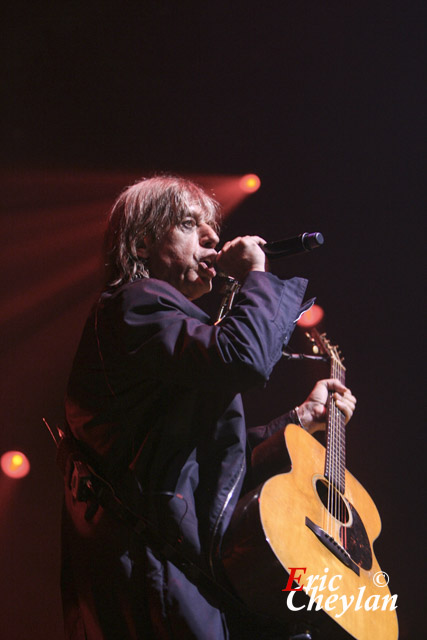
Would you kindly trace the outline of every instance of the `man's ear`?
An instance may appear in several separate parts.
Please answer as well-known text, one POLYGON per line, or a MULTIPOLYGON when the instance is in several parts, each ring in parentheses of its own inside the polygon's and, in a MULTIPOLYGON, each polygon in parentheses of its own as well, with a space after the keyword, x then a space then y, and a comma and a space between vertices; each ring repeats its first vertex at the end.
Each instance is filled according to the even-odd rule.
POLYGON ((150 240, 147 235, 139 241, 139 245, 137 249, 137 255, 139 258, 146 259, 149 257, 151 244, 150 240))

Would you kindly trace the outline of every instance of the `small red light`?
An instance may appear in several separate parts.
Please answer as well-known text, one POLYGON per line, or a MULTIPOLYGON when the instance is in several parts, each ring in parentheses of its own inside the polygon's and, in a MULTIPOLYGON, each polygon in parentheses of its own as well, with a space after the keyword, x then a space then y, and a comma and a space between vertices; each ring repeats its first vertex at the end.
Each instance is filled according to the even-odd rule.
POLYGON ((314 304, 310 309, 303 314, 296 324, 304 328, 309 328, 317 326, 322 320, 324 316, 324 312, 322 308, 318 305, 314 304))
POLYGON ((244 192, 249 193, 253 193, 257 191, 260 187, 261 183, 260 179, 257 175, 253 174, 247 174, 241 178, 239 183, 240 187, 244 192))
POLYGON ((10 451, 2 454, 0 461, 1 468, 4 474, 12 478, 21 478, 26 476, 30 470, 30 464, 28 459, 23 452, 16 451, 10 451))

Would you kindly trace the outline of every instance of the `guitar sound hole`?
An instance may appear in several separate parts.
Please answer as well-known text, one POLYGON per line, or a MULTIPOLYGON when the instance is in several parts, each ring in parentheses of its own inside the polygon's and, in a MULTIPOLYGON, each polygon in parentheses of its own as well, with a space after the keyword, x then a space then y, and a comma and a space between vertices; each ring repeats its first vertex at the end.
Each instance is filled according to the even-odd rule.
POLYGON ((316 491, 322 503, 332 516, 343 524, 348 523, 350 518, 349 512, 345 502, 339 492, 325 479, 318 479, 316 482, 316 491))

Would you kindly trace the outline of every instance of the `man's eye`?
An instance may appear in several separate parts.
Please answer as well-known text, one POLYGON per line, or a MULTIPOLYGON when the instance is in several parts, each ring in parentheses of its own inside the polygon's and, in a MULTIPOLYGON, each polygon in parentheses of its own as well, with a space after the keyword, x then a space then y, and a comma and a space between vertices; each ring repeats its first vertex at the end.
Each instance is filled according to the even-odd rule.
POLYGON ((189 229, 194 227, 195 225, 196 224, 194 219, 192 218, 187 218, 189 219, 184 219, 181 224, 183 227, 189 229))

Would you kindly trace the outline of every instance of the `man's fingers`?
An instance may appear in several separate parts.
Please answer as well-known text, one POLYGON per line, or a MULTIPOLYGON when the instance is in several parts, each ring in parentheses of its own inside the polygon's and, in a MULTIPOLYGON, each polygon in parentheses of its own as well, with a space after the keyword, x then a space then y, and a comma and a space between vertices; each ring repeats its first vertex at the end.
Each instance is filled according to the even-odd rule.
POLYGON ((263 246, 266 244, 266 240, 261 237, 257 236, 247 236, 245 237, 250 238, 255 241, 258 245, 263 246))
POLYGON ((322 380, 321 382, 325 383, 328 390, 329 391, 338 391, 342 393, 345 393, 346 391, 350 391, 342 382, 335 378, 330 378, 328 379, 322 380))
POLYGON ((265 271, 266 263, 266 257, 261 248, 261 244, 265 244, 265 240, 258 236, 248 236, 237 237, 227 242, 222 249, 217 255, 216 259, 216 263, 221 270, 240 281, 243 282, 250 271, 265 271))
POLYGON ((347 423, 352 416, 355 409, 356 403, 356 398, 349 392, 342 395, 337 392, 333 394, 334 396, 335 403, 338 409, 344 413, 347 423))

